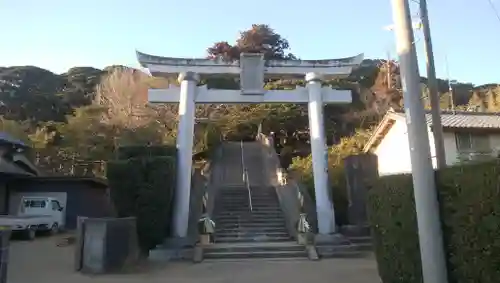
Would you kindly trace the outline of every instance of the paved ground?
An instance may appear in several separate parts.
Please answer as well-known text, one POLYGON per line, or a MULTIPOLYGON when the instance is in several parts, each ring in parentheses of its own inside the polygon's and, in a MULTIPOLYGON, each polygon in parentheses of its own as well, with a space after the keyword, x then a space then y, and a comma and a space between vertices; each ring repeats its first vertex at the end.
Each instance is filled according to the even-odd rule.
POLYGON ((151 265, 148 269, 137 273, 99 276, 91 277, 79 274, 73 272, 73 247, 56 247, 54 238, 42 238, 32 242, 15 241, 11 242, 8 283, 26 283, 30 282, 45 283, 61 282, 82 283, 92 282, 113 283, 132 283, 147 282, 192 283, 196 282, 213 283, 265 283, 269 282, 306 283, 312 282, 319 283, 379 283, 375 262, 372 258, 362 259, 346 259, 324 260, 318 262, 304 261, 257 261, 235 262, 216 262, 196 264, 181 262, 151 265))

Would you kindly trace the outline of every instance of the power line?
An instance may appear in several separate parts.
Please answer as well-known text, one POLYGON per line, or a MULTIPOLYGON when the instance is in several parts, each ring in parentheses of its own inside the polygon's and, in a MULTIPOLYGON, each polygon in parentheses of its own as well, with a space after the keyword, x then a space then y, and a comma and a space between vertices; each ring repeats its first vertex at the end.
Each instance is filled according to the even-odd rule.
POLYGON ((492 0, 487 0, 488 4, 489 2, 490 7, 494 13, 497 18, 500 24, 500 14, 496 7, 495 6, 492 0))

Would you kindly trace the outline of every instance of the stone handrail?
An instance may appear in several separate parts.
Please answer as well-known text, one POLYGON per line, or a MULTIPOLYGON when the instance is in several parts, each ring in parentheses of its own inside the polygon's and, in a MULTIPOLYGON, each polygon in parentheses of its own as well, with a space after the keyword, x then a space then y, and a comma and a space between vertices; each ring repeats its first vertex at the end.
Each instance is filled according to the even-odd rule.
POLYGON ((272 139, 259 132, 256 139, 263 145, 263 162, 264 170, 269 174, 267 177, 268 185, 274 187, 276 190, 280 204, 285 216, 287 229, 292 237, 297 238, 298 234, 297 227, 301 214, 305 213, 311 228, 311 232, 317 232, 317 226, 315 204, 308 192, 298 181, 291 177, 285 169, 281 167, 280 159, 274 148, 272 139))

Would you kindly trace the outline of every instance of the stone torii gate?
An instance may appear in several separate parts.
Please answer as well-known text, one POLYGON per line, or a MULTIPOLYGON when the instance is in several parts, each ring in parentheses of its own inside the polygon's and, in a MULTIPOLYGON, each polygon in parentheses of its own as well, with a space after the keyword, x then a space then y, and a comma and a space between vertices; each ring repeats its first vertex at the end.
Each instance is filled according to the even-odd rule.
POLYGON ((183 237, 187 236, 191 182, 192 154, 196 103, 216 104, 281 103, 308 103, 308 110, 317 214, 319 233, 324 235, 336 232, 334 209, 329 195, 327 167, 327 153, 323 115, 323 103, 347 104, 352 102, 351 92, 347 90, 338 90, 322 86, 322 80, 349 76, 354 68, 358 67, 363 59, 363 54, 348 58, 324 60, 303 60, 265 61, 262 54, 242 54, 238 62, 226 62, 220 59, 189 59, 154 56, 137 52, 138 60, 142 66, 148 69, 151 75, 171 78, 177 76, 181 86, 171 86, 166 89, 149 89, 147 100, 151 103, 179 103, 179 127, 177 139, 178 157, 177 172, 177 184, 174 211, 174 236, 183 237), (241 90, 208 89, 206 85, 198 86, 199 78, 211 77, 239 77, 241 90), (295 78, 305 79, 307 83, 306 87, 298 87, 293 90, 264 90, 264 82, 266 78, 290 79, 295 78))

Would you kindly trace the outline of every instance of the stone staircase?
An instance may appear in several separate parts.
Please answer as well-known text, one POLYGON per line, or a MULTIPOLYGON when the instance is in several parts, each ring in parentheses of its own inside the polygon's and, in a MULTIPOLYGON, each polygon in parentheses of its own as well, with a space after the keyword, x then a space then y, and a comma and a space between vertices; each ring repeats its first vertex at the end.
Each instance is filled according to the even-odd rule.
MULTIPOLYGON (((258 259, 275 260, 287 260, 308 259, 309 254, 305 246, 297 244, 290 236, 286 227, 284 214, 281 209, 275 189, 266 183, 263 161, 263 157, 260 144, 251 142, 241 144, 237 142, 224 144, 221 160, 222 167, 219 176, 212 176, 217 178, 218 190, 215 199, 215 205, 212 216, 216 224, 216 229, 214 237, 214 244, 203 247, 203 256, 205 260, 229 261, 258 259), (248 172, 249 188, 243 178, 245 170, 248 172)), ((316 243, 317 254, 322 258, 348 258, 365 257, 370 254, 371 246, 371 238, 358 235, 345 234, 344 236, 339 235, 341 241, 329 243, 316 243)))
POLYGON ((216 203, 216 208, 214 212, 214 219, 216 223, 215 244, 205 249, 204 259, 235 259, 258 258, 292 258, 301 257, 306 258, 307 254, 304 247, 293 241, 286 230, 285 221, 273 188, 252 187, 251 190, 253 211, 251 211, 247 187, 226 187, 220 190, 216 203))
POLYGON ((213 218, 216 224, 215 243, 204 248, 204 259, 228 260, 261 258, 270 259, 293 259, 302 258, 307 259, 307 253, 304 246, 297 244, 289 235, 286 228, 284 216, 281 210, 275 190, 271 187, 267 187, 263 181, 262 163, 259 145, 255 143, 243 143, 243 158, 246 165, 242 166, 242 149, 240 143, 228 143, 224 149, 224 175, 216 197, 213 218), (249 172, 249 189, 243 179, 244 167, 249 172))

